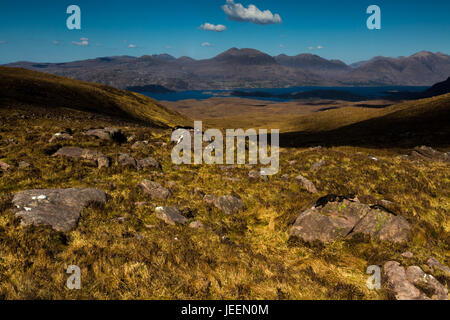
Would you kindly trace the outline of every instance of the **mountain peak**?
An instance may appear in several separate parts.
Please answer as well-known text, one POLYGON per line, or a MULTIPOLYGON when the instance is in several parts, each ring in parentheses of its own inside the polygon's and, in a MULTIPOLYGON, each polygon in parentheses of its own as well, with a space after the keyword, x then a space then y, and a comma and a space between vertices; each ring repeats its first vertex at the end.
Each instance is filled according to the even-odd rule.
POLYGON ((239 49, 234 47, 216 56, 213 60, 221 62, 229 63, 244 64, 254 65, 267 64, 272 64, 276 63, 275 59, 269 55, 255 49, 245 48, 239 49))

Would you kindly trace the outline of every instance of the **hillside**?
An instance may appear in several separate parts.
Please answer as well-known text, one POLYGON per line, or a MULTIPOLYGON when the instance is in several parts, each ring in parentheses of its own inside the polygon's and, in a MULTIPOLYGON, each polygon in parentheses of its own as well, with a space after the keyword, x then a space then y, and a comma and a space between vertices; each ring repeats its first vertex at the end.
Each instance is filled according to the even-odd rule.
MULTIPOLYGON (((156 101, 146 96, 97 84, 70 79, 44 73, 17 68, 0 67, 0 85, 2 89, 0 95, 0 107, 12 107, 16 105, 28 105, 48 108, 56 110, 60 109, 72 109, 124 119, 140 121, 152 126, 165 127, 171 127, 185 123, 187 119, 176 112, 163 106, 156 101)), ((66 110, 61 110, 61 112, 69 112, 66 110)))
POLYGON ((197 90, 247 88, 276 88, 298 86, 303 86, 402 85, 419 85, 428 86, 448 78, 450 71, 450 56, 442 53, 421 52, 411 56, 394 58, 386 57, 376 57, 368 61, 350 66, 339 60, 328 60, 313 54, 301 54, 294 56, 280 55, 273 57, 258 50, 232 48, 210 59, 195 60, 187 57, 175 58, 167 54, 147 55, 140 57, 108 57, 63 63, 15 62, 7 66, 20 67, 103 84, 119 88, 152 86, 157 85, 173 90, 197 90))
POLYGON ((329 110, 314 114, 295 118, 283 127, 288 131, 292 131, 282 136, 281 141, 286 146, 293 145, 297 146, 318 143, 326 145, 340 145, 379 146, 385 147, 392 146, 412 147, 423 144, 435 146, 450 146, 450 128, 448 124, 450 117, 450 94, 425 99, 410 101, 384 108, 377 109, 350 107, 329 110))
MULTIPOLYGON (((440 299, 448 298, 450 275, 442 264, 450 263, 449 178, 448 155, 437 151, 420 156, 411 148, 391 149, 379 144, 374 148, 346 145, 327 145, 328 139, 353 125, 351 139, 366 141, 362 131, 371 128, 380 134, 394 124, 405 123, 414 134, 418 120, 423 119, 432 134, 442 129, 429 120, 441 117, 443 131, 448 130, 447 118, 449 95, 397 105, 383 109, 345 108, 316 112, 312 116, 298 117, 292 123, 299 132, 319 133, 314 148, 294 146, 280 148, 280 172, 265 179, 259 175, 260 165, 175 165, 171 159, 173 144, 170 139, 172 131, 167 125, 185 119, 142 96, 106 87, 18 69, 1 69, 0 146, 0 299, 259 299, 395 299, 396 291, 383 281, 381 290, 371 290, 366 286, 368 266, 397 261, 406 267, 417 266, 437 280, 432 290, 425 285, 419 286, 422 298, 432 298, 436 288, 440 299), (302 240, 300 214, 313 211, 312 218, 325 207, 338 213, 335 223, 343 223, 342 215, 369 212, 365 229, 355 225, 334 225, 328 221, 304 225, 304 232, 314 238, 302 240), (78 265, 82 273, 80 290, 67 290, 68 265, 78 265), (112 127, 126 138, 119 142, 98 133, 112 127), (320 240, 334 234, 338 235, 330 241, 320 240)), ((249 116, 241 116, 244 128, 254 120, 249 116)), ((266 123, 275 119, 273 114, 266 116, 266 123)))

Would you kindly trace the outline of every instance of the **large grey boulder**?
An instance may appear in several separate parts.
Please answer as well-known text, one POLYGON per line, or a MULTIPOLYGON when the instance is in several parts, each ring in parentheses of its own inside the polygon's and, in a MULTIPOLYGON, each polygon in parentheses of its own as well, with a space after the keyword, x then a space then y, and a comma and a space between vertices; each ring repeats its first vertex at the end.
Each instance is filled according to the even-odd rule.
POLYGON ((16 209, 16 216, 22 218, 22 225, 49 225, 54 229, 58 231, 66 232, 75 228, 80 218, 82 210, 90 203, 98 203, 102 204, 106 203, 106 194, 102 191, 97 189, 87 188, 78 189, 71 188, 69 189, 38 189, 23 191, 14 195, 12 202, 16 209))
POLYGON ((143 180, 139 185, 143 191, 145 193, 151 196, 152 198, 160 200, 166 200, 170 195, 171 194, 169 190, 165 188, 158 183, 153 181, 147 180, 143 180))
POLYGON ((220 196, 210 195, 205 195, 203 200, 207 203, 216 207, 217 208, 221 210, 226 214, 233 214, 237 213, 245 208, 245 206, 242 200, 235 196, 229 195, 220 196))
POLYGON ((176 207, 157 207, 155 210, 155 214, 157 218, 163 220, 166 224, 173 225, 185 225, 188 220, 186 217, 184 217, 176 207))
POLYGON ((350 200, 343 197, 331 199, 334 200, 323 203, 320 198, 315 206, 302 212, 298 217, 290 232, 290 236, 301 240, 305 242, 317 242, 326 243, 352 236, 356 234, 365 234, 379 240, 397 242, 407 241, 410 234, 410 224, 403 218, 395 215, 380 208, 372 207, 354 200, 350 200))

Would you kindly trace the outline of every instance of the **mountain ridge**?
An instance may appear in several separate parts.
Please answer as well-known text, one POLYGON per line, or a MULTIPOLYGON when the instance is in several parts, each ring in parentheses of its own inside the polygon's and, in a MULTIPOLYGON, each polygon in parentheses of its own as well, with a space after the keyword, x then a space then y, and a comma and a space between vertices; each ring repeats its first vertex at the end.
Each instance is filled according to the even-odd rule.
POLYGON ((381 86, 385 85, 426 86, 445 80, 450 74, 450 56, 439 52, 435 53, 422 51, 407 57, 394 58, 377 56, 367 61, 363 61, 348 65, 341 61, 334 59, 328 60, 317 55, 306 53, 290 56, 283 54, 276 56, 271 56, 255 49, 245 48, 232 48, 208 59, 196 60, 185 56, 177 58, 167 54, 146 55, 139 57, 122 56, 108 57, 61 63, 18 62, 5 65, 12 67, 20 67, 107 85, 118 88, 137 87, 157 85, 173 90, 199 90, 303 86, 381 86))

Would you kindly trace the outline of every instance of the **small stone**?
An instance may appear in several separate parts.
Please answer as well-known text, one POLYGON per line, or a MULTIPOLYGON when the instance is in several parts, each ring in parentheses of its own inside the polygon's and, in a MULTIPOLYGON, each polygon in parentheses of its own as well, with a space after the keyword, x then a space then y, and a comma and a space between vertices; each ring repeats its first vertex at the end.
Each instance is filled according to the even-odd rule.
POLYGON ((202 222, 198 221, 194 221, 189 224, 190 229, 191 228, 196 229, 201 229, 205 228, 204 224, 202 222))
POLYGON ((120 166, 127 167, 137 168, 138 166, 137 160, 129 155, 130 154, 120 154, 118 158, 118 163, 120 166))
POLYGON ((188 220, 188 219, 181 215, 179 210, 177 208, 173 207, 157 207, 155 210, 156 217, 162 220, 166 223, 170 225, 185 225, 188 220))
POLYGON ((0 169, 3 171, 8 171, 11 167, 10 165, 4 162, 0 161, 0 169))
POLYGON ((241 210, 245 209, 245 206, 241 199, 231 195, 218 196, 210 195, 205 195, 204 200, 208 204, 212 205, 221 210, 226 214, 233 214, 237 213, 241 210))
POLYGON ((28 162, 22 161, 20 161, 19 164, 19 168, 23 169, 27 168, 31 166, 28 162))
POLYGON ((159 183, 147 180, 143 180, 140 184, 139 186, 143 189, 144 193, 145 193, 151 196, 152 198, 162 200, 166 200, 170 195, 170 191, 159 184, 159 183))
POLYGON ((137 161, 137 164, 139 168, 151 168, 160 169, 161 167, 160 163, 155 159, 151 157, 148 157, 137 161))
POLYGON ((434 257, 430 257, 427 261, 428 266, 433 269, 433 270, 438 269, 445 272, 450 276, 450 268, 442 264, 436 259, 434 257))
POLYGON ((321 160, 317 162, 312 165, 310 169, 311 171, 315 171, 319 169, 321 167, 325 165, 326 165, 326 161, 325 160, 321 160))
POLYGON ((405 258, 408 258, 409 259, 414 257, 414 254, 412 252, 408 251, 405 252, 400 255, 405 258))
POLYGON ((314 184, 309 180, 301 175, 299 175, 294 179, 298 180, 307 191, 314 194, 318 192, 314 184))

